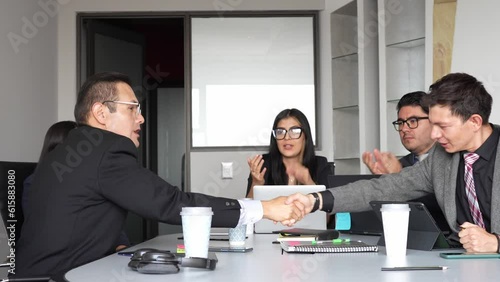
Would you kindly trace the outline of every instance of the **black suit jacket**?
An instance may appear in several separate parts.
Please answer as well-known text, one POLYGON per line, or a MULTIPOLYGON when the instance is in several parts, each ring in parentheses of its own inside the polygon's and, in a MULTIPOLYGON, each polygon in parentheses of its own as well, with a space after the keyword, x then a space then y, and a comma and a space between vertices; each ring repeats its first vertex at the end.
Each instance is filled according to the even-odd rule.
POLYGON ((405 166, 406 167, 411 166, 415 164, 415 155, 412 153, 409 154, 399 159, 399 161, 404 169, 405 166))
POLYGON ((51 275, 63 273, 70 269, 103 257, 112 252, 125 220, 127 211, 131 211, 144 217, 172 224, 181 224, 180 210, 185 206, 210 206, 213 210, 212 226, 223 227, 233 227, 237 225, 240 215, 240 206, 237 200, 215 197, 194 193, 185 193, 165 181, 138 163, 137 149, 130 139, 110 132, 86 126, 82 126, 71 131, 65 142, 54 149, 38 166, 32 187, 28 192, 27 204, 29 207, 16 251, 16 277, 40 275, 51 275))

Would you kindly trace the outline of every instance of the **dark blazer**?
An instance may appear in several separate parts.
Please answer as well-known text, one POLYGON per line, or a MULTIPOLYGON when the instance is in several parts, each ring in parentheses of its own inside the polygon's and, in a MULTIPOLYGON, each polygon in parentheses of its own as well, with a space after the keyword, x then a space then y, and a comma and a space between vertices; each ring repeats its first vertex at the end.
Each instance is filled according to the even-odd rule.
MULTIPOLYGON (((29 207, 25 204, 27 201, 27 193, 32 185, 34 174, 31 174, 24 180, 23 185, 24 185, 22 201, 22 208, 24 213, 26 213, 26 209, 29 207)), ((125 232, 125 231, 122 230, 117 240, 116 245, 117 246, 123 245, 124 246, 130 246, 131 244, 129 239, 125 232)))
POLYGON ((411 166, 415 164, 415 155, 412 153, 409 154, 399 159, 399 161, 404 169, 405 166, 406 167, 411 166))
MULTIPOLYGON (((331 167, 330 167, 326 158, 321 156, 316 156, 316 172, 311 172, 311 177, 315 178, 315 182, 320 185, 325 185, 325 187, 328 187, 328 175, 333 173, 331 167)), ((274 183, 271 173, 271 163, 272 163, 271 159, 270 154, 262 154, 264 162, 262 169, 266 168, 267 169, 264 177, 266 185, 271 185, 280 184, 284 185, 287 183, 274 183)), ((251 187, 252 182, 252 178, 251 174, 249 174, 247 186, 247 190, 246 194, 247 196, 249 192, 251 187)))
POLYGON ((194 193, 185 193, 165 181, 138 163, 137 149, 130 139, 110 132, 86 126, 82 126, 71 131, 64 143, 56 147, 39 165, 35 174, 32 188, 28 192, 27 203, 29 207, 16 251, 16 277, 59 274, 78 266, 99 259, 112 252, 123 227, 127 211, 131 211, 144 217, 172 224, 181 224, 180 210, 184 206, 211 206, 214 212, 211 226, 224 227, 233 227, 237 225, 240 215, 240 206, 237 200, 215 197, 194 193))
MULTIPOLYGON (((455 236, 459 231, 457 219, 456 190, 460 153, 448 153, 437 143, 431 149, 427 158, 410 167, 403 169, 400 173, 384 175, 377 179, 366 181, 360 181, 329 190, 334 196, 334 203, 333 212, 350 211, 361 211, 370 209, 369 202, 375 200, 385 200, 406 201, 430 194, 435 194, 438 204, 443 212, 455 236)), ((490 232, 500 234, 500 169, 495 169, 493 176, 491 206, 491 228, 490 232)), ((500 142, 498 143, 495 159, 495 167, 500 168, 500 142)), ((498 129, 499 125, 493 125, 498 129)))

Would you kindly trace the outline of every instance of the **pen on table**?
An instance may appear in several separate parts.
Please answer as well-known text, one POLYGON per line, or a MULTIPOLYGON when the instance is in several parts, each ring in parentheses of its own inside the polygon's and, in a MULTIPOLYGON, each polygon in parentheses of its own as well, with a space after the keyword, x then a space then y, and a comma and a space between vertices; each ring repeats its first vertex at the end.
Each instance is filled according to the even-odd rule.
MULTIPOLYGON (((229 239, 227 238, 211 238, 208 240, 213 241, 229 241, 229 239)), ((176 238, 179 240, 183 240, 185 238, 181 237, 176 238)), ((246 238, 248 238, 247 236, 246 238)))
POLYGON ((32 277, 30 278, 11 278, 1 279, 0 282, 27 282, 44 281, 50 281, 51 278, 49 277, 32 277))
POLYGON ((418 266, 416 267, 382 267, 381 270, 384 271, 407 271, 426 270, 445 270, 449 267, 445 266, 418 266))

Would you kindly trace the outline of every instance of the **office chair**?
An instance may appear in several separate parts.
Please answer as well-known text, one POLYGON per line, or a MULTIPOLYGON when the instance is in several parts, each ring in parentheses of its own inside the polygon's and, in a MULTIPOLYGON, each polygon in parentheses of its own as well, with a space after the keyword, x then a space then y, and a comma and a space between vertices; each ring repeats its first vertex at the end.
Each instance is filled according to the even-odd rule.
POLYGON ((335 175, 335 162, 328 162, 328 165, 327 163, 328 168, 330 171, 329 175, 335 175))
MULTIPOLYGON (((27 162, 12 162, 0 161, 0 212, 7 234, 6 238, 10 238, 10 234, 14 231, 16 243, 19 238, 24 220, 24 216, 22 208, 23 183, 26 178, 33 173, 36 167, 37 163, 27 162)), ((50 277, 27 277, 22 279, 22 281, 49 281, 50 277)), ((1 263, 0 267, 10 267, 10 263, 1 263)), ((12 279, 0 279, 0 281, 12 281, 12 279)))
POLYGON ((7 233, 12 232, 10 226, 15 226, 15 237, 16 241, 19 239, 20 233, 24 219, 24 216, 21 204, 22 203, 23 187, 23 183, 26 178, 34 172, 37 163, 25 162, 10 162, 0 161, 0 214, 4 223, 7 233))

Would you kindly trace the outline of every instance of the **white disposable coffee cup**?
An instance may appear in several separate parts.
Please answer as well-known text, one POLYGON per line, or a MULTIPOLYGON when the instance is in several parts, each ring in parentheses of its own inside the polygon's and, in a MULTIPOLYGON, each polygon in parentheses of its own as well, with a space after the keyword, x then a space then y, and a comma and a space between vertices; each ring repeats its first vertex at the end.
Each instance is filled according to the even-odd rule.
POLYGON ((387 257, 391 259, 397 259, 406 257, 406 252, 408 232, 409 215, 410 209, 408 204, 383 204, 380 210, 382 214, 384 236, 385 240, 385 245, 387 257))
POLYGON ((185 251, 185 257, 193 257, 208 258, 208 253, 211 224, 213 213, 211 207, 183 207, 181 212, 184 243, 185 251))
POLYGON ((232 246, 241 246, 245 245, 246 233, 247 229, 246 225, 240 225, 234 228, 230 228, 228 232, 229 236, 229 244, 232 246))

